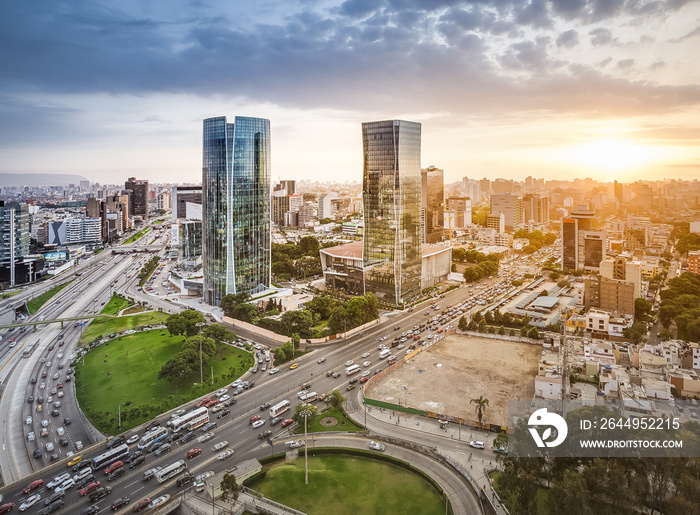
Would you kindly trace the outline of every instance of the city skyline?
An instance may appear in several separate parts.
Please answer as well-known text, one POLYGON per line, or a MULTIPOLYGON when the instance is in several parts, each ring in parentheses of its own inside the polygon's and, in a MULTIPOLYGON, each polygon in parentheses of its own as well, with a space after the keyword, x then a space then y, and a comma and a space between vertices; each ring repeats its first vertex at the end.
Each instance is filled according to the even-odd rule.
POLYGON ((154 181, 196 182, 200 164, 198 137, 201 120, 225 111, 270 119, 275 127, 275 180, 287 177, 321 180, 329 174, 359 182, 362 176, 361 141, 356 128, 367 119, 411 119, 423 124, 423 167, 434 165, 445 170, 445 182, 483 176, 522 179, 528 174, 553 180, 564 173, 603 181, 695 177, 700 169, 697 120, 700 103, 700 71, 694 59, 699 33, 700 5, 697 1, 551 2, 432 2, 430 6, 349 0, 345 2, 265 2, 253 14, 242 4, 207 6, 185 2, 111 5, 98 3, 20 3, 5 6, 0 39, 12 52, 3 56, 0 155, 6 173, 76 172, 95 182, 147 175, 154 181))

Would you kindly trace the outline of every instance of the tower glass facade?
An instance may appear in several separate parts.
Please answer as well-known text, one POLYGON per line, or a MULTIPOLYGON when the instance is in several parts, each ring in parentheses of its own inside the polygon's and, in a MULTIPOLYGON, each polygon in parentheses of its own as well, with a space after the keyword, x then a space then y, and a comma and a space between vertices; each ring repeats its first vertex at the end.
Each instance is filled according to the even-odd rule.
POLYGON ((419 123, 396 120, 363 123, 363 187, 364 221, 363 264, 366 292, 373 292, 381 302, 396 305, 409 302, 421 293, 421 176, 420 161, 421 127, 419 123))
POLYGON ((202 244, 204 283, 204 299, 209 305, 219 305, 222 297, 229 293, 256 292, 270 286, 270 136, 269 120, 237 116, 233 124, 229 124, 224 116, 204 120, 202 188, 203 238, 202 244))

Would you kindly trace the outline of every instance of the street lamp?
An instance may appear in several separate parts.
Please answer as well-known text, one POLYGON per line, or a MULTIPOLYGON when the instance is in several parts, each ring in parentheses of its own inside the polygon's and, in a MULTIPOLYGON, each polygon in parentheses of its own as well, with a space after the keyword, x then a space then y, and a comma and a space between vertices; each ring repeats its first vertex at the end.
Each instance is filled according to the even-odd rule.
POLYGON ((305 484, 308 484, 308 441, 307 422, 307 418, 313 414, 313 410, 309 409, 302 409, 298 414, 304 418, 305 447, 305 484))

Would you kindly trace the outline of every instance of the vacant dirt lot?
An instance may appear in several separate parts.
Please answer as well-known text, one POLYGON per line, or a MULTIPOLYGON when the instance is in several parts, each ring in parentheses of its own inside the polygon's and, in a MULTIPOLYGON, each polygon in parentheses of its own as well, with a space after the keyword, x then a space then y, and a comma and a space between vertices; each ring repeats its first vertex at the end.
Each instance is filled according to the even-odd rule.
POLYGON ((485 422, 505 425, 507 417, 507 401, 530 399, 534 396, 534 381, 542 346, 484 338, 450 335, 429 349, 420 353, 403 366, 372 384, 367 393, 367 397, 461 418, 476 421, 475 404, 470 404, 469 400, 482 396, 490 401, 485 414, 485 422))

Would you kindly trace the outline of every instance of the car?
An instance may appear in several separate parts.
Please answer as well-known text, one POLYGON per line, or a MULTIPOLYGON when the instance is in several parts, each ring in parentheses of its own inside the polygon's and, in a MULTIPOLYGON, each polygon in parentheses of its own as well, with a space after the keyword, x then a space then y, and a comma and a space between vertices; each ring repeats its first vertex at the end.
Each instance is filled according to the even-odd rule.
POLYGON ((0 514, 5 514, 9 512, 13 509, 14 505, 13 503, 7 503, 0 505, 0 514))
POLYGON ((274 426, 280 422, 281 422, 282 418, 280 417, 275 417, 271 419, 270 424, 272 426, 274 426))
POLYGON ((281 423, 281 427, 286 427, 292 424, 293 422, 293 420, 291 419, 284 419, 281 423))
POLYGON ((38 494, 34 494, 23 501, 18 508, 20 512, 24 512, 25 511, 37 503, 41 498, 42 497, 38 494))
POLYGON ((140 455, 135 458, 130 462, 129 467, 130 469, 140 465, 144 463, 146 459, 146 455, 140 455))
POLYGON ((129 454, 128 456, 123 459, 124 463, 130 463, 136 459, 137 458, 144 455, 144 451, 138 450, 133 453, 129 454))
POLYGON ((71 376, 66 376, 66 377, 65 381, 68 382, 72 381, 71 380, 71 376))
POLYGON ((62 391, 58 391, 58 395, 57 393, 58 398, 63 398, 64 396, 64 392, 62 391))
POLYGON ((71 467, 76 465, 81 462, 82 458, 80 455, 76 455, 78 456, 71 457, 73 458, 67 462, 67 466, 71 467))
POLYGON ((252 424, 257 421, 261 419, 261 416, 259 415, 254 415, 249 418, 249 424, 252 424))
POLYGON ((97 513, 101 510, 100 509, 99 505, 95 504, 92 505, 84 509, 80 514, 81 515, 92 515, 97 513))
POLYGON ((260 370, 264 372, 265 371, 267 370, 267 363, 264 363, 260 368, 260 370))
POLYGON ((68 439, 64 438, 60 438, 59 441, 59 445, 63 447, 67 446, 69 443, 68 439))
POLYGON ((229 390, 226 388, 220 388, 215 394, 217 398, 221 397, 229 390))
MULTIPOLYGON (((46 488, 50 489, 54 489, 54 488, 62 483, 66 480, 71 477, 70 473, 66 472, 54 477, 48 484, 47 482, 46 488)), ((49 501, 46 505, 50 504, 50 502, 49 501)))
POLYGON ((217 443, 212 447, 213 452, 214 451, 218 451, 228 446, 229 442, 225 440, 222 441, 217 443))
POLYGON ((272 369, 268 372, 271 375, 273 375, 279 372, 279 368, 276 367, 272 369))
MULTIPOLYGON (((81 488, 86 485, 80 483, 87 477, 92 475, 92 469, 90 466, 79 469, 73 477, 73 478, 79 488, 81 488)), ((85 484, 88 484, 93 481, 89 481, 85 484)))
POLYGON ((125 438, 122 434, 108 441, 106 445, 108 449, 111 449, 119 445, 121 445, 125 442, 125 438))
POLYGON ((139 441, 139 436, 138 434, 134 434, 126 440, 126 442, 129 446, 130 445, 139 441))
POLYGON ((344 363, 344 364, 347 368, 348 367, 354 364, 354 361, 353 360, 349 360, 344 363))
POLYGON ((173 419, 177 418, 186 413, 186 410, 184 409, 178 409, 171 414, 171 419, 173 419))
POLYGON ((40 436, 43 437, 47 437, 49 433, 48 430, 48 428, 42 428, 40 431, 40 436))
POLYGON ((325 357, 322 357, 317 360, 318 365, 319 364, 325 363, 326 359, 325 357))
POLYGON ((349 391, 355 388, 357 386, 354 384, 348 384, 346 388, 347 391, 349 391))
POLYGON ((23 489, 23 493, 26 495, 32 491, 37 489, 43 486, 44 482, 41 478, 30 483, 23 489))
POLYGON ((99 488, 90 494, 89 499, 91 502, 95 502, 105 497, 110 494, 112 490, 112 486, 104 486, 99 488))
POLYGON ((111 506, 111 511, 116 511, 121 507, 126 506, 130 501, 129 497, 120 497, 113 502, 111 506))
POLYGON ((304 442, 301 440, 292 440, 294 441, 287 442, 287 446, 291 449, 295 449, 304 447, 304 442))
POLYGON ((56 492, 51 495, 44 501, 44 505, 48 507, 49 506, 58 500, 62 499, 65 495, 65 492, 61 491, 57 492, 56 492))
POLYGON ((32 379, 31 377, 30 383, 32 384, 36 384, 38 380, 36 379, 38 378, 33 377, 32 379))
POLYGON ((155 499, 149 503, 148 507, 149 509, 154 508, 164 503, 170 498, 170 494, 165 494, 155 499))
POLYGON ((255 430, 265 424, 265 419, 259 419, 252 423, 252 426, 255 430))
POLYGON ((38 459, 42 457, 42 453, 41 449, 35 449, 33 452, 33 457, 36 459, 38 459))
POLYGON ((123 461, 116 461, 108 467, 104 469, 104 474, 107 475, 111 474, 113 472, 118 469, 123 467, 124 463, 123 461))
POLYGON ((60 412, 56 409, 53 409, 51 412, 51 416, 56 417, 60 416, 60 412))
POLYGON ((223 403, 231 398, 229 395, 223 395, 219 400, 220 403, 223 403))
POLYGON ((336 371, 335 370, 332 374, 333 379, 334 378, 336 378, 340 377, 340 373, 336 371))
POLYGON ((94 481, 85 487, 80 490, 80 496, 84 496, 94 491, 98 488, 100 487, 100 481, 94 481))
POLYGON ((45 448, 47 452, 50 452, 54 450, 54 443, 52 442, 48 442, 45 444, 45 448))
POLYGON ((53 380, 55 380, 59 379, 60 375, 57 373, 55 373, 52 377, 53 380))
POLYGON ((211 432, 206 432, 197 438, 197 441, 201 443, 209 440, 215 437, 215 433, 211 432))
POLYGON ((138 501, 133 507, 133 512, 137 512, 147 508, 152 501, 152 499, 147 497, 138 501))
POLYGON ((385 445, 374 441, 371 441, 370 445, 369 443, 369 447, 372 451, 373 450, 381 452, 385 451, 385 445))
POLYGON ((224 451, 218 455, 217 454, 217 459, 220 460, 224 460, 228 458, 233 455, 234 455, 234 450, 230 449, 226 449, 228 450, 224 451))
POLYGON ((33 403, 35 399, 34 396, 30 396, 32 395, 28 396, 27 401, 29 403, 33 403))
POLYGON ((361 378, 359 382, 361 383, 364 383, 368 381, 369 379, 369 377, 368 376, 365 376, 361 377, 361 378))
POLYGON ((54 492, 60 491, 64 491, 64 492, 71 488, 75 486, 75 481, 71 478, 65 480, 61 485, 57 486, 54 490, 54 492))
POLYGON ((28 416, 27 416, 25 420, 25 424, 30 425, 32 424, 33 420, 32 416, 30 415, 28 416))
POLYGON ((165 443, 164 443, 158 447, 154 452, 154 456, 160 456, 171 451, 173 449, 172 448, 171 444, 165 443))
POLYGON ((297 363, 293 363, 295 364, 290 365, 289 369, 293 370, 297 368, 298 368, 299 364, 297 363))
POLYGON ((67 417, 65 418, 64 419, 64 425, 67 426, 71 424, 71 419, 67 417))
POLYGON ((348 381, 350 385, 351 384, 354 384, 358 382, 358 379, 356 378, 352 378, 348 381))
POLYGON ((261 439, 265 438, 271 435, 273 431, 269 430, 262 431, 264 432, 259 433, 258 438, 261 439))
POLYGON ((58 401, 54 401, 53 406, 56 408, 60 408, 61 406, 61 402, 57 400, 58 401))
POLYGON ((35 440, 35 433, 33 432, 28 432, 27 435, 27 441, 31 441, 30 442, 35 440))
POLYGON ((371 361, 368 360, 363 362, 363 367, 369 367, 371 365, 371 361))
POLYGON ((469 443, 470 447, 476 448, 479 449, 484 449, 485 447, 485 445, 483 441, 470 441, 469 443))
POLYGON ((366 353, 363 353, 361 357, 364 358, 366 358, 370 356, 370 353, 368 352, 364 352, 366 353))
POLYGON ((217 418, 220 419, 226 416, 230 415, 230 410, 226 409, 218 413, 217 418))

